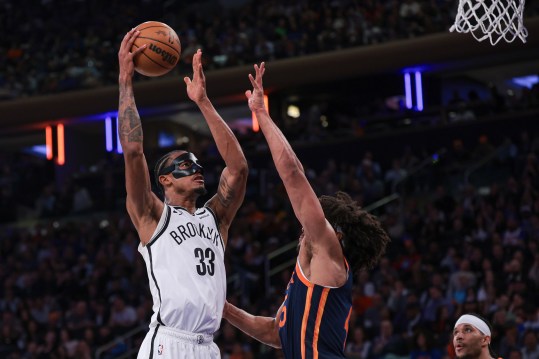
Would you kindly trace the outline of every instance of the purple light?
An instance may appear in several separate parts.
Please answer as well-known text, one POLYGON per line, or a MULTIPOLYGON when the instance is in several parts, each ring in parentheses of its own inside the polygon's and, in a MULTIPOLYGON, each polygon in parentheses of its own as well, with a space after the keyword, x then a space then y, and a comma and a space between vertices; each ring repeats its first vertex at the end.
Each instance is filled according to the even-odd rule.
POLYGON ((422 81, 421 72, 417 71, 415 73, 416 99, 417 103, 416 109, 417 107, 417 111, 422 111, 424 107, 423 102, 423 98, 422 81))
POLYGON ((412 100, 411 81, 410 75, 409 73, 405 73, 404 76, 405 90, 405 94, 406 100, 405 98, 406 103, 406 107, 407 109, 411 109, 412 107, 412 100))
POLYGON ((514 83, 522 87, 526 87, 530 89, 537 83, 539 83, 539 76, 535 75, 526 75, 528 76, 515 77, 512 79, 513 83, 514 83))
POLYGON ((109 152, 113 151, 113 143, 112 124, 111 117, 107 116, 105 119, 106 144, 106 148, 107 152, 109 152))
MULTIPOLYGON (((123 152, 121 144, 118 133, 118 131, 116 131, 117 135, 116 136, 116 141, 117 145, 116 152, 120 154, 120 153, 124 153, 123 152)), ((116 127, 118 130, 118 117, 116 117, 116 127)))

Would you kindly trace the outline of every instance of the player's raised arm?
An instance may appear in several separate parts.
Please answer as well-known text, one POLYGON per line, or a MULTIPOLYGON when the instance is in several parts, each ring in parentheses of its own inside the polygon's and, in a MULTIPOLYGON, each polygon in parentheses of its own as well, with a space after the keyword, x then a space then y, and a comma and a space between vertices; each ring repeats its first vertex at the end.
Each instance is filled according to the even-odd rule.
POLYGON ((139 52, 144 51, 144 46, 131 53, 131 46, 139 33, 133 28, 123 38, 118 55, 120 69, 119 74, 119 98, 118 121, 118 134, 124 155, 127 199, 126 206, 129 214, 135 226, 139 232, 140 239, 144 243, 148 240, 151 234, 141 233, 142 223, 159 218, 163 204, 151 191, 151 183, 146 160, 143 151, 143 134, 141 120, 135 102, 132 80, 134 69, 133 57, 139 52))
POLYGON ((261 62, 260 66, 254 64, 255 78, 249 73, 249 78, 253 87, 253 91, 245 91, 251 111, 255 112, 261 129, 267 141, 277 170, 282 180, 288 194, 296 216, 302 225, 307 238, 311 238, 330 248, 335 248, 337 256, 340 250, 336 234, 330 224, 326 221, 321 204, 305 175, 303 167, 289 143, 282 132, 272 120, 264 105, 262 80, 265 70, 265 64, 261 62))
POLYGON ((193 78, 185 77, 184 80, 187 86, 188 97, 196 103, 205 118, 217 146, 219 152, 225 162, 226 166, 221 175, 217 192, 215 196, 208 201, 207 205, 215 211, 220 223, 221 233, 226 244, 227 230, 242 202, 245 194, 248 171, 247 161, 237 139, 230 128, 218 113, 209 99, 206 92, 206 83, 201 61, 202 53, 200 49, 193 55, 193 78))

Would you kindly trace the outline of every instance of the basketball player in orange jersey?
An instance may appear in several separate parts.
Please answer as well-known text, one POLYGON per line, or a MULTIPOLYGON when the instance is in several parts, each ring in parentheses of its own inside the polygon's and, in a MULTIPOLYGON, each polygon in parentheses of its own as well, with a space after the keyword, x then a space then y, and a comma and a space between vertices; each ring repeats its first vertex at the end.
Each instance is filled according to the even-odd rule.
POLYGON ((453 332, 453 342, 456 358, 461 359, 492 359, 497 357, 490 346, 492 336, 491 331, 491 326, 486 320, 475 314, 463 314, 455 324, 453 332))
POLYGON ((270 117, 264 105, 262 80, 266 64, 254 65, 256 76, 248 75, 254 90, 246 92, 250 109, 256 114, 261 129, 268 143, 277 171, 284 184, 296 216, 302 226, 302 232, 299 239, 299 252, 295 269, 289 282, 284 300, 275 318, 254 316, 226 302, 223 317, 233 325, 261 342, 277 348, 281 347, 287 359, 328 358, 345 358, 344 351, 352 305, 352 279, 354 271, 361 268, 370 268, 376 263, 385 250, 389 237, 375 218, 363 210, 345 193, 339 192, 334 196, 317 197, 307 179, 302 165, 283 134, 270 117))
POLYGON ((164 194, 164 203, 152 192, 148 167, 143 151, 143 134, 141 122, 135 102, 132 80, 134 72, 133 56, 144 50, 144 46, 133 53, 129 52, 133 42, 139 33, 133 30, 125 35, 118 54, 119 62, 119 135, 124 154, 127 199, 126 204, 127 210, 140 238, 139 250, 146 263, 154 312, 151 319, 150 328, 140 348, 138 358, 181 359, 211 359, 220 357, 219 350, 213 340, 213 333, 219 328, 226 296, 226 277, 224 263, 224 253, 229 227, 244 198, 248 169, 246 160, 237 140, 230 129, 216 111, 207 96, 200 49, 193 57, 193 78, 184 78, 189 98, 194 101, 204 116, 226 166, 222 172, 217 192, 200 208, 195 207, 197 199, 206 192, 202 165, 192 153, 180 150, 170 152, 157 161, 154 173, 156 182, 164 194))

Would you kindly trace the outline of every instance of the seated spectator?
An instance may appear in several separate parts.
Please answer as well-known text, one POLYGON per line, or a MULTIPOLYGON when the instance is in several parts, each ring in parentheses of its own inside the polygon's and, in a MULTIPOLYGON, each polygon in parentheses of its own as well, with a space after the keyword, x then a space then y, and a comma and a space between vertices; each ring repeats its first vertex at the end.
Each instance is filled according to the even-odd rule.
POLYGON ((410 359, 442 359, 442 349, 437 347, 431 332, 427 330, 418 330, 414 337, 412 348, 410 354, 410 359))
POLYGON ((347 358, 356 359, 367 359, 370 352, 371 346, 371 341, 365 338, 364 332, 362 326, 357 326, 353 329, 352 333, 351 338, 349 338, 346 346, 345 353, 347 358))
POLYGON ((399 334, 393 333, 393 326, 390 320, 383 320, 381 323, 379 333, 374 337, 371 352, 372 358, 380 359, 389 358, 390 355, 397 356, 405 356, 407 351, 406 345, 405 341, 401 338, 399 334))
POLYGON ((116 295, 112 301, 112 305, 110 315, 109 324, 116 332, 120 333, 131 327, 135 323, 137 319, 137 314, 135 309, 130 305, 126 304, 124 299, 120 295, 116 295))
POLYGON ((539 358, 539 346, 538 333, 531 330, 527 330, 523 336, 523 348, 521 349, 522 359, 530 359, 539 358))

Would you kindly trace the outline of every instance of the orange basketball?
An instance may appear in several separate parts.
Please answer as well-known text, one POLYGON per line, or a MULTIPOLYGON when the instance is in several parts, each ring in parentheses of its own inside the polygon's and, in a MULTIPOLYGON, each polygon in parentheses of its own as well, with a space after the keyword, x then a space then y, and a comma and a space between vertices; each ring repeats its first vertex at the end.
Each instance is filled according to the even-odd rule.
POLYGON ((180 57, 181 51, 181 44, 178 36, 172 28, 164 23, 156 21, 146 21, 135 28, 141 32, 135 40, 131 49, 132 52, 147 43, 147 48, 134 57, 135 70, 143 75, 152 77, 164 75, 175 67, 180 57))

